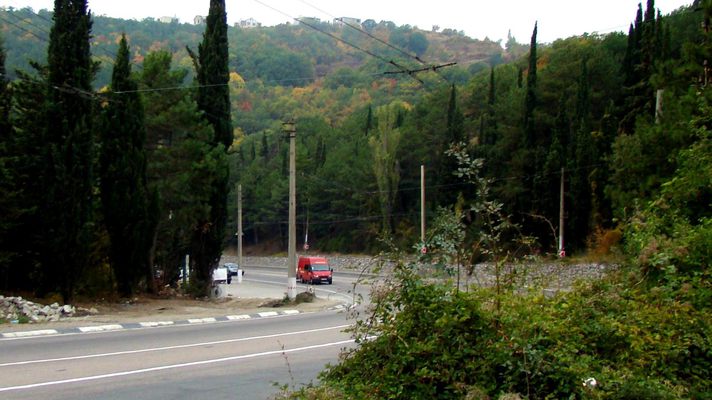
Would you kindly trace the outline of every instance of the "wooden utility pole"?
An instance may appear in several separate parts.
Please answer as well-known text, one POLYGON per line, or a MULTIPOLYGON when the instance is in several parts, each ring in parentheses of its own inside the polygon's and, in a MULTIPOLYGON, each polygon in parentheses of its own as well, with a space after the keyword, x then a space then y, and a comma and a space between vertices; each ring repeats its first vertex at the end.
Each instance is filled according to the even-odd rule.
POLYGON ((564 182, 565 169, 563 168, 561 169, 560 188, 560 204, 559 227, 559 257, 561 258, 565 257, 564 240, 564 224, 565 220, 564 201, 564 182))
POLYGON ((287 267, 288 271, 287 296, 290 301, 296 299, 296 148, 296 128, 294 122, 291 120, 283 123, 283 129, 289 140, 289 218, 288 241, 288 263, 287 267))

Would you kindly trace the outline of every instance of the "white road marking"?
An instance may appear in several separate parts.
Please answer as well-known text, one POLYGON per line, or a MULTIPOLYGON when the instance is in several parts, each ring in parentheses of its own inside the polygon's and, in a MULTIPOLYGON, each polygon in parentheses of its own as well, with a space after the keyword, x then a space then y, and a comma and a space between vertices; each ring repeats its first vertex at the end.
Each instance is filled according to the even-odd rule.
POLYGON ((251 316, 247 314, 242 314, 244 315, 238 315, 228 316, 226 317, 227 319, 232 321, 237 320, 244 320, 253 318, 251 316))
POLYGON ((94 326, 82 327, 78 328, 80 331, 85 333, 90 332, 101 332, 106 331, 119 330, 123 329, 123 325, 102 325, 98 326, 94 326))
POLYGON ((280 314, 276 312, 261 312, 257 314, 261 317, 272 317, 277 316, 280 314))
POLYGON ((198 319, 188 319, 188 321, 190 324, 209 323, 217 322, 216 318, 200 318, 198 319))
POLYGON ((53 329, 48 329, 46 330, 40 330, 20 332, 8 333, 3 333, 1 337, 8 338, 31 337, 34 336, 49 335, 58 334, 58 331, 53 329))
POLYGON ((165 326, 169 326, 174 324, 174 321, 156 321, 154 322, 142 322, 141 321, 140 326, 145 327, 152 327, 165 326))
POLYGON ((128 371, 70 379, 7 387, 0 387, 0 392, 16 391, 21 390, 50 386, 91 381, 118 377, 141 374, 158 371, 205 365, 238 360, 254 358, 279 354, 291 353, 328 347, 337 346, 356 342, 354 339, 310 346, 301 347, 292 349, 285 349, 245 355, 221 358, 217 359, 169 365, 128 371))
POLYGON ((34 360, 4 363, 0 363, 0 367, 17 366, 22 365, 64 361, 85 359, 106 357, 142 353, 181 349, 185 348, 205 346, 232 343, 272 338, 286 336, 305 334, 345 328, 351 325, 340 325, 337 326, 308 330, 289 332, 243 338, 209 342, 153 348, 97 354, 90 355, 76 356, 48 359, 34 360))

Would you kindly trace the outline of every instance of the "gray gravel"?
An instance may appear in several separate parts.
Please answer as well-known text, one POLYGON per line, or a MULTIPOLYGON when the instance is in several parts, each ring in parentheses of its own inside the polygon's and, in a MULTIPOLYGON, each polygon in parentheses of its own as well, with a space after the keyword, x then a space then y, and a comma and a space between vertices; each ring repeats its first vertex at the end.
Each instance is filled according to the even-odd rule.
MULTIPOLYGON (((517 287, 523 288, 536 287, 557 291, 570 289, 577 280, 595 280, 600 279, 610 272, 616 270, 619 266, 612 264, 594 263, 569 264, 553 262, 533 262, 528 264, 514 265, 507 265, 499 269, 500 281, 510 281, 517 287)), ((374 273, 380 267, 386 275, 392 266, 388 263, 380 262, 378 258, 367 256, 325 255, 314 254, 311 256, 325 256, 335 271, 361 272, 374 273)), ((462 267, 460 276, 463 286, 473 285, 484 286, 492 286, 496 283, 497 270, 493 264, 479 264, 475 266, 472 276, 468 276, 462 267)), ((243 262, 247 269, 251 266, 277 267, 286 268, 287 256, 255 257, 243 257, 243 262)), ((448 278, 456 279, 456 267, 451 266, 446 269, 437 266, 420 264, 418 268, 419 272, 423 277, 448 278)), ((224 256, 222 262, 237 262, 237 256, 224 256)))

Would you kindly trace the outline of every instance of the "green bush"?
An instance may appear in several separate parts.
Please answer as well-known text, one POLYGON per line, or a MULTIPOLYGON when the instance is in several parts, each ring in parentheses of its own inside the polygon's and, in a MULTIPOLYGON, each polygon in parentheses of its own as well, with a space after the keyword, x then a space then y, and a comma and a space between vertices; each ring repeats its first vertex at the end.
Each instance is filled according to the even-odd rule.
MULTIPOLYGON (((582 286, 569 293, 550 299, 536 293, 524 294, 502 293, 492 289, 480 289, 470 293, 454 292, 447 286, 426 283, 402 269, 392 291, 375 295, 376 307, 372 317, 360 324, 355 330, 362 346, 347 353, 339 365, 330 367, 321 378, 329 385, 340 388, 347 398, 362 399, 400 398, 415 399, 463 399, 473 386, 492 398, 505 393, 517 393, 529 399, 562 398, 652 399, 691 398, 694 393, 712 392, 712 350, 709 309, 699 309, 669 296, 667 292, 633 285, 629 280, 632 275, 624 274, 582 286), (589 377, 598 381, 595 387, 583 385, 589 377), (494 300, 499 295, 499 306, 494 300)), ((702 288, 688 287, 689 292, 702 288)))

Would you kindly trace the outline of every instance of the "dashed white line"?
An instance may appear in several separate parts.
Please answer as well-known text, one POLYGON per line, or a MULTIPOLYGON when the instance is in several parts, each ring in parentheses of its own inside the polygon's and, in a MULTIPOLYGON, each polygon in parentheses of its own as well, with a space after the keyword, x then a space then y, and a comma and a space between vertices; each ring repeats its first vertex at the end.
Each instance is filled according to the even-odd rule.
POLYGON ((281 333, 243 338, 225 340, 172 346, 115 352, 88 355, 46 359, 33 360, 4 363, 0 363, 0 367, 16 366, 23 365, 64 361, 85 359, 107 357, 132 354, 163 351, 214 345, 241 342, 287 336, 321 332, 330 330, 346 328, 351 325, 339 325, 330 327, 307 330, 281 333))
POLYGON ((284 349, 259 353, 201 361, 148 368, 121 372, 55 381, 43 382, 34 384, 6 387, 0 387, 0 392, 6 392, 72 383, 91 381, 132 375, 136 375, 151 372, 212 364, 237 360, 254 358, 279 354, 291 353, 328 347, 338 346, 346 344, 353 343, 354 339, 291 349, 284 349))

